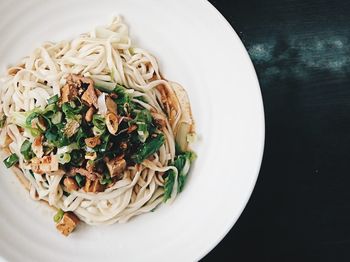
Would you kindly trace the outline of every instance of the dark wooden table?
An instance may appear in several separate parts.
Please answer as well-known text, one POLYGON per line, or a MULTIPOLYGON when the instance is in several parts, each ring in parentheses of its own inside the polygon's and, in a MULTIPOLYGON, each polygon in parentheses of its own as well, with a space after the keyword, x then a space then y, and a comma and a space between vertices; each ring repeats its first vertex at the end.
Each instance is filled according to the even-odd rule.
POLYGON ((212 0, 212 4, 223 14, 240 36, 248 51, 255 66, 260 82, 264 102, 266 122, 266 139, 264 157, 258 181, 249 203, 235 226, 225 238, 203 261, 294 261, 350 261, 350 41, 350 1, 298 0, 238 0, 234 1, 212 0))

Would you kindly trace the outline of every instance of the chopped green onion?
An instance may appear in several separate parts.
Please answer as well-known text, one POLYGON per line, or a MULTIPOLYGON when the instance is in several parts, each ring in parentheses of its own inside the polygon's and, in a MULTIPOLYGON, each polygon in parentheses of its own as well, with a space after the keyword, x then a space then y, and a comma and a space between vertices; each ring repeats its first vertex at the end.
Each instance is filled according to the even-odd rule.
POLYGON ((17 155, 17 154, 14 153, 12 154, 3 161, 6 167, 9 168, 16 164, 17 162, 18 164, 19 158, 17 155))
POLYGON ((57 124, 61 122, 62 118, 62 112, 59 111, 57 112, 53 115, 51 119, 52 123, 53 124, 57 124))
POLYGON ((164 192, 163 201, 165 202, 169 199, 171 198, 171 193, 172 195, 173 188, 175 181, 175 172, 173 170, 169 170, 167 173, 167 177, 165 179, 164 188, 164 192))
POLYGON ((148 137, 149 135, 148 128, 147 130, 147 125, 145 123, 141 122, 142 123, 137 123, 138 128, 137 131, 141 142, 144 143, 148 137))
POLYGON ((43 133, 41 131, 35 128, 26 128, 29 129, 30 132, 33 137, 37 137, 41 135, 43 133))
POLYGON ((75 179, 77 183, 80 188, 84 186, 85 182, 85 177, 80 175, 81 174, 78 174, 74 176, 75 179))
POLYGON ((53 141, 51 142, 57 141, 58 137, 59 137, 58 128, 56 126, 52 126, 50 129, 45 132, 45 138, 49 141, 53 141))
POLYGON ((58 155, 58 162, 61 164, 65 164, 70 162, 71 161, 71 157, 69 153, 66 153, 58 155))
POLYGON ((103 81, 98 79, 94 79, 94 87, 99 90, 106 93, 110 93, 113 92, 114 88, 116 87, 116 83, 103 81))
POLYGON ((62 219, 64 215, 64 211, 61 209, 59 209, 57 213, 54 215, 53 219, 55 223, 59 223, 62 219))
POLYGON ((77 150, 72 150, 72 152, 70 154, 71 159, 70 163, 72 166, 76 166, 77 167, 81 166, 85 159, 84 156, 85 156, 83 152, 80 150, 79 150, 75 149, 77 150))
POLYGON ((95 127, 100 130, 103 130, 105 127, 106 126, 105 119, 103 116, 96 114, 93 117, 93 118, 92 122, 95 127))
POLYGON ((20 150, 21 154, 23 155, 25 160, 30 160, 34 155, 31 147, 32 145, 32 144, 29 140, 25 140, 22 144, 20 150))
POLYGON ((74 119, 79 115, 81 118, 80 112, 81 114, 82 106, 77 106, 72 100, 71 102, 67 102, 62 105, 62 110, 66 117, 66 118, 70 119, 74 119))
POLYGON ((47 100, 47 103, 50 104, 58 102, 59 98, 57 94, 51 97, 47 100))
POLYGON ((106 132, 105 134, 101 135, 100 140, 101 140, 101 144, 98 147, 98 151, 102 153, 106 152, 110 143, 109 144, 110 137, 111 137, 109 133, 106 132))
POLYGON ((32 121, 37 118, 38 118, 39 114, 40 113, 35 112, 31 112, 33 113, 30 113, 26 119, 26 125, 30 127, 32 126, 32 121))
POLYGON ((94 134, 94 135, 98 136, 102 135, 105 131, 105 129, 98 129, 95 125, 92 130, 94 134))
POLYGON ((160 147, 164 144, 165 140, 164 135, 162 134, 158 134, 157 137, 153 137, 151 138, 143 144, 142 145, 135 154, 131 157, 135 162, 136 163, 140 163, 159 150, 160 147))
POLYGON ((101 180, 100 179, 100 184, 104 185, 112 183, 112 180, 109 173, 107 171, 103 176, 101 180))
POLYGON ((49 117, 56 113, 58 110, 58 105, 54 103, 52 104, 50 104, 47 106, 46 107, 41 113, 40 111, 38 112, 42 114, 40 115, 46 115, 44 116, 49 117))

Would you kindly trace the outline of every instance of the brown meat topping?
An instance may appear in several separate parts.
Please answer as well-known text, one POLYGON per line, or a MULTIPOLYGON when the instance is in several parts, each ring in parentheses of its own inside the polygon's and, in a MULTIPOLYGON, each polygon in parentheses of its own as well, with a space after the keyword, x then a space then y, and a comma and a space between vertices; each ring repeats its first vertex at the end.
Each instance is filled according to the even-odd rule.
POLYGON ((132 125, 128 127, 127 132, 128 133, 130 133, 137 129, 137 125, 132 125))
POLYGON ((63 216, 61 220, 61 221, 56 224, 56 228, 64 235, 67 236, 75 229, 78 224, 80 220, 79 219, 74 213, 70 212, 66 212, 63 216))
POLYGON ((117 114, 117 105, 114 101, 110 96, 107 96, 106 99, 106 106, 108 111, 112 113, 117 114))
POLYGON ((91 122, 93 118, 93 116, 95 111, 93 107, 90 107, 87 111, 85 116, 85 120, 88 122, 91 122))
POLYGON ((89 147, 92 148, 96 147, 96 146, 101 144, 101 141, 99 136, 97 136, 95 137, 86 138, 85 140, 85 144, 89 147))
POLYGON ((87 179, 84 187, 84 191, 87 192, 97 193, 98 192, 103 192, 105 188, 104 185, 100 184, 99 180, 91 181, 93 180, 87 179))
POLYGON ((90 84, 87 89, 83 94, 81 98, 83 102, 89 106, 89 107, 94 106, 95 106, 96 109, 98 107, 97 103, 97 99, 98 99, 96 94, 95 89, 93 86, 93 84, 90 84))
POLYGON ((125 159, 118 157, 117 157, 113 159, 108 161, 106 164, 109 171, 111 177, 113 177, 117 176, 122 173, 125 169, 126 167, 126 163, 125 159))
POLYGON ((77 173, 81 175, 86 177, 88 179, 94 181, 99 177, 101 177, 101 174, 98 173, 93 171, 89 171, 83 168, 79 168, 75 167, 71 169, 68 174, 69 176, 73 176, 77 174, 77 173))
POLYGON ((78 190, 79 188, 77 184, 77 183, 74 178, 68 177, 66 177, 63 182, 66 187, 68 191, 69 192, 78 190))
MULTIPOLYGON (((61 89, 61 102, 63 103, 68 102, 72 100, 76 97, 79 96, 84 93, 90 88, 90 93, 92 88, 93 91, 94 89, 93 84, 93 80, 89 78, 77 75, 71 74, 67 77, 67 83, 61 89), (83 91, 86 90, 85 92, 83 91)), ((94 106, 97 106, 97 96, 95 101, 94 106)))
POLYGON ((151 112, 151 114, 156 124, 159 128, 164 128, 166 125, 166 119, 162 114, 155 112, 151 112))

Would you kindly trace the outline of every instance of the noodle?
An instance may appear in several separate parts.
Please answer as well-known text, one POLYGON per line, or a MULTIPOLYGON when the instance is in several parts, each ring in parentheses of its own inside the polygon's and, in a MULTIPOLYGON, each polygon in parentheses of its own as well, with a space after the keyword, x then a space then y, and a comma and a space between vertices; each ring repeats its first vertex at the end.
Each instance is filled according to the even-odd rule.
MULTIPOLYGON (((52 206, 61 209, 65 212, 72 211, 83 221, 90 225, 105 224, 128 221, 132 217, 151 211, 164 201, 167 180, 173 179, 169 202, 174 200, 178 192, 180 172, 185 177, 188 172, 190 164, 187 158, 184 170, 179 170, 173 163, 178 157, 176 150, 176 130, 181 130, 181 119, 191 114, 182 110, 189 101, 180 101, 174 92, 172 83, 162 78, 155 58, 145 50, 132 47, 127 27, 122 21, 120 17, 115 17, 111 24, 105 27, 98 27, 90 33, 84 34, 70 41, 64 41, 56 43, 47 42, 19 62, 18 65, 9 69, 9 75, 1 79, 0 94, 0 112, 6 119, 6 123, 0 132, 0 145, 4 148, 8 147, 10 151, 18 156, 18 167, 22 170, 24 179, 28 181, 30 196, 36 200, 45 200, 52 206), (132 97, 132 102, 149 111, 165 123, 160 131, 164 134, 165 141, 158 151, 138 165, 126 167, 120 179, 109 186, 102 192, 85 192, 83 188, 67 193, 67 188, 63 184, 64 172, 40 174, 33 171, 21 152, 21 146, 25 140, 34 141, 35 137, 30 131, 19 124, 20 120, 19 112, 27 112, 39 108, 44 109, 48 104, 47 100, 55 95, 61 96, 61 89, 67 82, 68 75, 79 75, 90 78, 97 84, 102 83, 109 85, 115 83, 119 84, 127 88, 126 93, 132 97), (173 178, 163 177, 171 171, 173 178), (10 143, 6 145, 8 138, 10 143)), ((105 115, 107 109, 102 107, 105 98, 104 93, 99 98, 99 114, 105 115)), ((191 131, 183 134, 194 133, 193 121, 191 131)))

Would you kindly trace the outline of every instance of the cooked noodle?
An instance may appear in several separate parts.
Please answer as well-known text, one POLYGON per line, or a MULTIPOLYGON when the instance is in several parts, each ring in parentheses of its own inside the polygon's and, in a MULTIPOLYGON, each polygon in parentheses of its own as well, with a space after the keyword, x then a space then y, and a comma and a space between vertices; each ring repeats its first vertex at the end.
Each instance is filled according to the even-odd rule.
MULTIPOLYGON (((73 211, 81 220, 91 225, 125 222, 134 216, 151 211, 163 201, 165 180, 163 176, 168 170, 173 170, 175 177, 169 202, 174 200, 178 192, 178 169, 172 165, 176 155, 176 137, 186 121, 181 103, 188 103, 188 101, 179 101, 173 83, 162 78, 156 59, 148 52, 142 49, 132 47, 127 27, 122 21, 120 17, 116 17, 108 27, 97 27, 94 31, 80 36, 70 41, 64 41, 56 43, 46 42, 27 57, 23 58, 17 66, 9 69, 9 75, 2 79, 0 94, 0 112, 7 117, 6 125, 1 129, 0 138, 0 144, 19 156, 18 164, 30 186, 29 191, 32 198, 36 200, 46 200, 50 205, 65 211, 73 211), (166 124, 162 130, 166 141, 157 152, 140 164, 129 166, 124 170, 121 178, 103 192, 96 193, 86 192, 82 189, 70 192, 69 196, 64 194, 65 187, 61 182, 64 176, 63 172, 40 174, 30 174, 30 167, 21 154, 21 145, 27 138, 32 142, 34 138, 31 133, 15 124, 17 120, 15 112, 26 112, 39 107, 43 109, 47 106, 47 100, 54 95, 61 95, 60 88, 66 84, 67 77, 72 74, 91 78, 96 83, 106 83, 111 82, 120 84, 126 87, 134 102, 146 109, 156 113, 163 117, 166 124)), ((183 172, 187 176, 190 163, 188 159, 183 172)), ((193 125, 191 121, 191 133, 193 133, 193 125)), ((186 132, 181 136, 186 136, 190 132, 186 132)))

